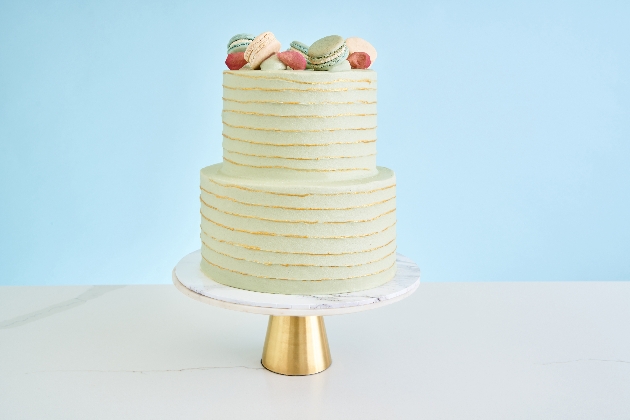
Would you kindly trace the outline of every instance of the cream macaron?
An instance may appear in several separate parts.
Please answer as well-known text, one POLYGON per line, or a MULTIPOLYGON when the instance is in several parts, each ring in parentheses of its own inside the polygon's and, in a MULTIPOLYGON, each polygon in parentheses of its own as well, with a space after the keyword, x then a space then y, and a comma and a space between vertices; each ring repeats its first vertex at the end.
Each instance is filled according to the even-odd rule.
POLYGON ((281 45, 272 32, 265 32, 254 38, 254 39, 248 46, 244 53, 244 57, 250 65, 252 69, 258 69, 263 61, 280 51, 281 45))

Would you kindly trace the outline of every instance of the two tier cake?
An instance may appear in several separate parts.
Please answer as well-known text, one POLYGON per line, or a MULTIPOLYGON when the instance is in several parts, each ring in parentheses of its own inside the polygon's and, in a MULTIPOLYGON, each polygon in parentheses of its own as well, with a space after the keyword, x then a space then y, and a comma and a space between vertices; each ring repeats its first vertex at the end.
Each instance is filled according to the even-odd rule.
POLYGON ((270 70, 226 70, 223 75, 223 162, 201 169, 201 211, 202 271, 215 281, 230 286, 253 291, 289 294, 328 294, 369 289, 385 283, 394 276, 396 269, 395 175, 390 169, 376 166, 377 90, 376 72, 368 69, 354 69, 342 71, 270 70))

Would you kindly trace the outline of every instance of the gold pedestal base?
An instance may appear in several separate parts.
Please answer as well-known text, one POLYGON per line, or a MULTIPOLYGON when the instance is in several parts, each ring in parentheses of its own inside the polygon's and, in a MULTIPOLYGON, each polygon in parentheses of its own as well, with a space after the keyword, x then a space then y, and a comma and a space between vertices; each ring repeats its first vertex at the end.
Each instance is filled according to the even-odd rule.
POLYGON ((304 317, 290 316, 275 316, 271 315, 269 320, 262 358, 262 363, 265 368, 276 373, 293 376, 315 374, 323 371, 329 367, 332 363, 323 317, 319 316, 308 316, 304 317))

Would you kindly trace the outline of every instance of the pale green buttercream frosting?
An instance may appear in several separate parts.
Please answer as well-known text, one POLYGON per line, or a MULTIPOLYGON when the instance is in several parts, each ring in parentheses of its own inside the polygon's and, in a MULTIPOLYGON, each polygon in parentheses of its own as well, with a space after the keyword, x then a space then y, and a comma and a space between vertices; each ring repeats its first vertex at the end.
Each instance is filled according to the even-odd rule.
POLYGON ((376 118, 376 73, 372 71, 311 72, 285 70, 281 71, 224 71, 224 91, 223 134, 224 162, 203 169, 201 173, 202 272, 219 282, 234 287, 263 292, 295 294, 329 294, 368 289, 389 281, 395 273, 396 229, 395 204, 395 177, 393 171, 375 166, 376 118))

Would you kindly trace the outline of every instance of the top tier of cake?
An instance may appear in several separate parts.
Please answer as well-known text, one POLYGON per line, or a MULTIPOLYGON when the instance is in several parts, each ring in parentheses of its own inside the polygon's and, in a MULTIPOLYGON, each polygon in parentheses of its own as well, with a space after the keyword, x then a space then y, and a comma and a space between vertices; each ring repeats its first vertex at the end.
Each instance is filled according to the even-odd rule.
POLYGON ((222 174, 247 178, 296 179, 311 181, 359 179, 376 175, 376 130, 377 122, 376 99, 377 93, 376 72, 369 70, 356 70, 340 72, 300 71, 263 71, 240 70, 223 72, 223 159, 222 174))

